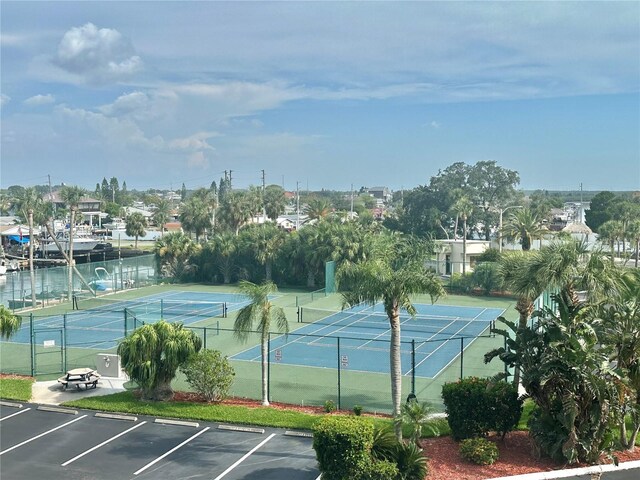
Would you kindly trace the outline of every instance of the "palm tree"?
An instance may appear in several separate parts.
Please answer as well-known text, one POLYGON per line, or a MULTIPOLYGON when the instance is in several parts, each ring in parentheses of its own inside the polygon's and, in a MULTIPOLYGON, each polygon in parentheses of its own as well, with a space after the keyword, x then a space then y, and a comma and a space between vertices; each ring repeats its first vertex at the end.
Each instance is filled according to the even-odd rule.
MULTIPOLYGON (((577 300, 577 289, 581 288, 587 291, 591 300, 596 301, 618 293, 622 287, 619 271, 610 263, 601 250, 588 251, 584 242, 571 240, 563 242, 553 242, 537 251, 509 252, 502 255, 498 261, 498 271, 507 289, 518 296, 515 308, 519 312, 518 333, 524 329, 534 309, 534 301, 547 290, 560 291, 566 293, 575 304, 577 300)), ((520 378, 520 369, 516 366, 514 374, 514 385, 518 385, 520 378)))
POLYGON ((181 232, 174 232, 157 240, 154 247, 154 251, 158 264, 158 269, 163 275, 180 279, 192 273, 196 267, 192 262, 192 258, 201 250, 201 245, 194 243, 192 238, 181 232))
POLYGON ((179 217, 183 227, 186 231, 195 233, 196 241, 199 241, 200 237, 209 229, 211 228, 211 214, 208 205, 199 197, 195 196, 188 199, 182 206, 180 210, 180 217, 179 217))
POLYGON ((469 216, 473 213, 474 206, 470 199, 466 196, 462 196, 454 203, 454 209, 463 221, 463 270, 462 272, 464 276, 466 273, 466 253, 467 231, 467 220, 469 216))
POLYGON ((511 213, 510 217, 504 225, 502 235, 515 241, 520 241, 522 246, 522 251, 529 251, 531 247, 534 238, 539 237, 543 232, 539 221, 529 208, 518 209, 511 213))
POLYGON ((626 275, 624 279, 626 288, 622 289, 619 296, 607 300, 603 302, 589 312, 592 321, 596 324, 601 323, 603 327, 603 339, 601 343, 612 348, 611 357, 626 380, 625 388, 620 389, 624 412, 620 419, 620 444, 631 451, 635 446, 636 440, 640 432, 640 295, 640 274, 637 270, 626 275), (631 431, 628 437, 626 421, 628 417, 631 421, 631 431))
POLYGON ((618 234, 622 227, 621 221, 613 220, 608 220, 601 225, 598 229, 598 240, 602 242, 609 242, 611 251, 611 261, 614 262, 615 260, 614 243, 619 239, 618 234))
POLYGON ((82 198, 86 193, 85 189, 75 186, 63 186, 60 191, 60 197, 70 208, 71 212, 71 216, 69 234, 69 248, 68 259, 69 263, 68 274, 68 299, 71 303, 73 296, 73 271, 72 267, 74 262, 73 257, 73 236, 75 225, 75 216, 78 205, 82 198))
POLYGON ((242 230, 241 238, 246 245, 247 249, 251 252, 260 265, 264 265, 266 281, 272 281, 272 268, 273 262, 277 257, 285 240, 284 232, 272 223, 266 223, 262 225, 251 225, 242 230))
POLYGON ((435 435, 439 433, 438 429, 432 420, 432 415, 435 410, 429 403, 425 402, 420 403, 415 400, 411 400, 402 405, 400 415, 393 420, 402 427, 404 425, 408 425, 412 431, 410 439, 413 442, 420 448, 420 440, 424 428, 428 429, 431 434, 435 435))
POLYGON ((168 200, 163 198, 158 198, 155 203, 156 206, 152 218, 155 224, 160 227, 161 233, 162 237, 164 233, 164 226, 168 221, 171 209, 171 206, 168 200))
POLYGON ((268 218, 274 221, 283 213, 284 213, 287 200, 286 199, 284 189, 276 185, 270 185, 266 187, 264 194, 264 204, 266 212, 268 218))
MULTIPOLYGON (((411 301, 411 295, 425 293, 429 294, 433 300, 445 293, 441 283, 435 275, 425 269, 424 262, 427 250, 418 242, 391 234, 386 234, 379 237, 372 257, 362 262, 356 263, 345 262, 338 270, 336 281, 339 289, 342 293, 344 307, 365 303, 372 306, 381 301, 389 320, 391 333, 390 350, 390 363, 393 416, 397 417, 400 413, 401 397, 401 382, 402 376, 400 350, 401 333, 400 328, 400 313, 403 309, 413 317, 417 312, 411 301)), ((399 440, 402 436, 401 428, 396 424, 396 435, 399 440)))
POLYGON ((0 337, 8 340, 8 339, 14 335, 20 330, 22 322, 22 318, 18 315, 14 315, 11 311, 7 309, 4 305, 0 304, 0 337))
POLYGON ((202 341, 193 330, 186 329, 181 323, 169 323, 161 319, 158 323, 145 325, 135 330, 132 334, 121 341, 118 347, 118 353, 122 360, 122 365, 131 380, 135 381, 141 388, 144 399, 153 400, 169 400, 173 395, 171 381, 175 376, 178 368, 187 361, 190 356, 198 352, 202 346, 202 341))
POLYGON ((33 259, 34 255, 34 233, 33 229, 34 225, 34 210, 39 208, 39 205, 42 204, 42 200, 36 191, 34 187, 28 187, 21 191, 17 199, 16 206, 21 220, 25 220, 28 222, 29 230, 29 263, 30 273, 31 295, 31 306, 35 308, 36 304, 35 279, 35 275, 33 259))
POLYGON ((126 221, 126 229, 125 231, 128 236, 135 236, 135 247, 137 250, 138 241, 138 237, 146 235, 145 229, 147 225, 146 219, 142 213, 135 212, 127 216, 126 221))
POLYGON ((309 200, 307 205, 304 211, 308 216, 310 220, 317 219, 323 219, 328 216, 331 212, 332 207, 330 202, 324 198, 313 198, 309 200))
POLYGON ((218 268, 223 277, 223 283, 228 285, 231 281, 232 275, 234 271, 235 255, 238 246, 237 243, 237 238, 232 232, 223 232, 214 236, 215 249, 218 260, 218 268))
POLYGON ((271 326, 274 322, 279 332, 288 333, 289 329, 285 313, 282 308, 273 304, 269 299, 269 295, 277 291, 276 285, 270 281, 259 285, 243 280, 239 285, 240 291, 250 298, 250 303, 244 307, 238 312, 234 325, 234 335, 239 341, 246 342, 251 332, 255 328, 260 335, 261 341, 262 383, 262 405, 269 406, 268 393, 267 365, 268 355, 268 342, 271 326))
POLYGON ((633 242, 635 253, 635 268, 638 268, 638 264, 640 253, 640 220, 636 219, 629 222, 626 229, 626 233, 627 237, 632 244, 633 242))

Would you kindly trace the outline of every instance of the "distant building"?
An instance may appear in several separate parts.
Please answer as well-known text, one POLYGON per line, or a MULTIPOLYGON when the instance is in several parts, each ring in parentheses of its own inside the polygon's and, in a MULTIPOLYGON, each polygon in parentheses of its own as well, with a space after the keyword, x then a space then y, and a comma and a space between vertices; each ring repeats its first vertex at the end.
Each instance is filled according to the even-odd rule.
MULTIPOLYGON (((101 208, 101 200, 96 199, 88 196, 84 196, 78 203, 78 210, 82 212, 99 212, 101 208)), ((44 200, 54 203, 55 207, 61 209, 66 208, 66 203, 61 197, 59 191, 54 191, 43 196, 44 200)))
MULTIPOLYGON (((453 240, 435 240, 437 249, 435 271, 440 275, 451 275, 455 273, 462 273, 463 269, 463 239, 453 240)), ((477 257, 490 247, 490 242, 481 240, 466 240, 466 272, 472 272, 477 262, 477 257)))
POLYGON ((367 193, 368 193, 373 197, 386 203, 391 200, 392 193, 387 187, 379 186, 377 187, 372 187, 367 189, 367 193))

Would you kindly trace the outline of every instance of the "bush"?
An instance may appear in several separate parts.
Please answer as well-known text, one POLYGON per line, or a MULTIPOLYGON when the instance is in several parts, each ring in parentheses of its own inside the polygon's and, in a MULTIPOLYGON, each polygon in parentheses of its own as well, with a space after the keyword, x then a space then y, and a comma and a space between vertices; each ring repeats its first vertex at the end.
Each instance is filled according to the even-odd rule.
POLYGON ((186 377, 187 382, 196 392, 200 394, 209 402, 220 402, 226 398, 232 384, 235 373, 227 358, 222 356, 219 351, 209 350, 203 350, 190 357, 188 361, 180 368, 182 372, 186 377))
POLYGON ((454 439, 458 440, 486 435, 491 430, 503 435, 517 427, 522 412, 522 401, 518 399, 516 388, 508 382, 494 382, 489 379, 483 379, 475 377, 468 377, 457 382, 443 385, 442 394, 448 421, 454 439))
POLYGON ((327 413, 331 413, 336 411, 337 409, 335 402, 331 400, 327 400, 324 404, 324 411, 327 413))
POLYGON ((483 292, 483 294, 488 296, 493 291, 502 290, 502 280, 498 270, 498 266, 496 262, 483 262, 476 265, 472 274, 472 283, 474 287, 480 288, 483 292))
POLYGON ((354 415, 359 416, 361 415, 363 411, 363 407, 359 405, 354 405, 353 407, 353 411, 354 415))
MULTIPOLYGON (((399 478, 399 470, 395 463, 391 461, 371 461, 363 470, 357 477, 347 477, 359 480, 389 480, 399 478)), ((420 480, 423 480, 423 476, 420 480)))
POLYGON ((415 443, 410 442, 406 443, 398 444, 396 452, 396 461, 399 472, 403 480, 423 480, 428 472, 428 467, 427 460, 422 451, 415 443))
POLYGON ((313 428, 313 447, 316 452, 319 467, 323 480, 337 480, 361 478, 364 473, 371 471, 370 464, 374 463, 371 453, 374 429, 372 422, 362 418, 339 416, 326 416, 316 423, 313 428))
POLYGON ((472 290, 473 284, 472 273, 469 272, 464 275, 460 273, 455 273, 451 275, 450 282, 449 286, 451 291, 458 292, 468 293, 472 290))
POLYGON ((460 445, 460 453, 463 458, 479 465, 491 465, 499 458, 499 452, 497 446, 492 442, 484 438, 470 438, 462 441, 460 445))

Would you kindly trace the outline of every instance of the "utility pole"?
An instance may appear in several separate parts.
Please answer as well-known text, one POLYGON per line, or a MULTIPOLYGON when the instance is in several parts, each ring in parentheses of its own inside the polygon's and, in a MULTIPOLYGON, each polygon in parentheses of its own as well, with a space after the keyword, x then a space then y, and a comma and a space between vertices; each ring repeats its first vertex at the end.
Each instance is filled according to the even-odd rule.
POLYGON ((261 170, 262 174, 262 197, 263 217, 263 223, 267 222, 266 221, 266 191, 265 174, 265 170, 263 169, 261 170))
MULTIPOLYGON (((53 208, 53 215, 51 219, 52 224, 51 227, 51 231, 55 233, 55 226, 56 208, 56 204, 54 201, 52 193, 51 178, 49 173, 48 176, 48 182, 50 198, 53 208)), ((45 252, 45 257, 48 258, 48 248, 45 252)))
POLYGON ((299 198, 300 200, 299 193, 299 181, 296 181, 296 231, 300 230, 299 229, 299 220, 300 215, 299 208, 299 198))
POLYGON ((232 170, 229 170, 229 191, 233 190, 232 189, 232 170))
POLYGON ((351 193, 350 212, 350 220, 353 220, 354 199, 353 185, 352 183, 351 186, 351 193))

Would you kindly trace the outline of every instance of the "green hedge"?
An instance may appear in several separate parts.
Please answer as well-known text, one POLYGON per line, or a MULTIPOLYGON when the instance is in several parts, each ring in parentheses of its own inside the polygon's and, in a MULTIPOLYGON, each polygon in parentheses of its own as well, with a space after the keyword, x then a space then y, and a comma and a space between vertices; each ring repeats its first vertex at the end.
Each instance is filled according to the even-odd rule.
POLYGON ((457 382, 443 385, 442 394, 448 421, 453 438, 457 440, 476 437, 485 436, 489 431, 494 431, 504 436, 508 432, 516 428, 522 413, 522 401, 518 399, 516 388, 511 384, 504 382, 495 382, 489 379, 473 377, 468 377, 457 382))

